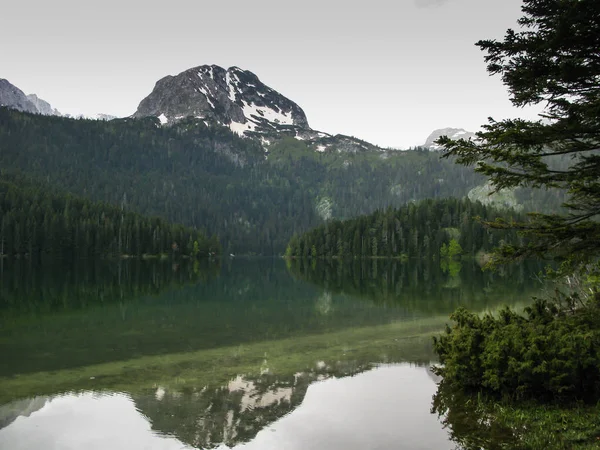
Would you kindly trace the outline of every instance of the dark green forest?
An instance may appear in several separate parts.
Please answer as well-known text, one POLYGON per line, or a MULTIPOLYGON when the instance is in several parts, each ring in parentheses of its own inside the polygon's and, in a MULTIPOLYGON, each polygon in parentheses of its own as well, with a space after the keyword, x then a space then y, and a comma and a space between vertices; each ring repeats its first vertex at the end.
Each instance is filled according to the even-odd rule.
POLYGON ((49 255, 55 257, 75 258, 88 257, 160 255, 201 257, 220 253, 220 245, 216 237, 208 238, 196 229, 177 224, 172 224, 161 218, 144 216, 104 203, 94 202, 42 186, 17 176, 3 174, 0 180, 0 255, 37 257, 49 255))
POLYGON ((333 220, 306 233, 295 235, 291 238, 286 251, 287 257, 337 257, 342 258, 349 257, 360 258, 377 257, 422 258, 438 260, 451 243, 460 245, 460 252, 475 256, 480 252, 488 252, 502 242, 517 242, 520 238, 514 230, 495 232, 488 230, 476 217, 486 220, 501 218, 509 221, 518 217, 516 213, 509 211, 499 211, 476 202, 450 198, 436 200, 430 199, 406 205, 397 209, 378 210, 372 214, 344 221, 333 220))
POLYGON ((56 187, 75 195, 115 205, 125 210, 162 218, 206 231, 207 235, 217 234, 227 253, 281 254, 293 233, 305 231, 324 222, 324 217, 348 218, 390 206, 399 206, 410 201, 432 197, 464 196, 473 187, 481 183, 482 178, 471 170, 440 159, 439 154, 425 150, 351 153, 317 152, 301 141, 285 137, 270 146, 267 153, 257 141, 240 138, 222 126, 207 126, 201 121, 190 118, 169 127, 161 127, 157 119, 121 119, 110 121, 77 120, 27 114, 0 107, 0 165, 5 173, 25 173, 45 186, 56 187))

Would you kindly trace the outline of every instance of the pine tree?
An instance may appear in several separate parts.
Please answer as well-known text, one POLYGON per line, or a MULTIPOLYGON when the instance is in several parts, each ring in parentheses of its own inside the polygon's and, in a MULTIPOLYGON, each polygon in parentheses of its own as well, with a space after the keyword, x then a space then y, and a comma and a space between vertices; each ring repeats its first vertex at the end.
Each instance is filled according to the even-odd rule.
POLYGON ((488 224, 496 228, 516 228, 531 238, 526 246, 505 245, 498 250, 496 263, 532 256, 552 257, 569 261, 568 270, 572 271, 584 266, 600 254, 600 224, 597 219, 600 212, 600 80, 600 2, 596 0, 524 0, 523 16, 519 21, 522 31, 508 30, 502 41, 482 40, 476 44, 485 52, 488 72, 493 75, 500 74, 509 91, 512 103, 517 106, 544 104, 544 112, 538 121, 515 120, 489 121, 476 140, 451 141, 445 136, 436 142, 446 148, 445 156, 456 156, 459 163, 476 166, 476 171, 488 176, 495 189, 525 186, 544 189, 557 188, 568 192, 565 214, 532 214, 530 221, 517 223, 498 221, 488 224))

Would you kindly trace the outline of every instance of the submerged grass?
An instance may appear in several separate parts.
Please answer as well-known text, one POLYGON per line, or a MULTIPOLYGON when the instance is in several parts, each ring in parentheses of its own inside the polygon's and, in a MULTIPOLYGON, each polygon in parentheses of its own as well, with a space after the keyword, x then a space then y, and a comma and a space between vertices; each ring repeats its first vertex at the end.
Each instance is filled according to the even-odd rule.
POLYGON ((191 388, 201 388, 208 385, 223 384, 240 374, 259 375, 266 372, 278 375, 291 375, 299 371, 314 370, 321 361, 325 363, 323 371, 333 370, 342 363, 364 366, 377 362, 395 362, 406 361, 428 363, 433 359, 431 336, 442 328, 448 319, 444 316, 409 321, 401 321, 384 325, 356 328, 335 332, 196 351, 143 357, 64 370, 27 374, 0 378, 0 405, 16 399, 41 395, 51 395, 70 391, 93 390, 108 390, 135 393, 160 385, 175 390, 191 388))

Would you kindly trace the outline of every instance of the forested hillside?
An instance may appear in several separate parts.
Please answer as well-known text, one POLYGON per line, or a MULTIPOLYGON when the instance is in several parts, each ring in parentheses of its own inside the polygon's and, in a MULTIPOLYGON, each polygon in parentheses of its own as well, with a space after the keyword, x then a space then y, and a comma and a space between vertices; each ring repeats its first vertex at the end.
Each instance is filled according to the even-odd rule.
POLYGON ((285 254, 290 257, 352 257, 357 258, 376 257, 425 258, 430 260, 440 258, 440 254, 460 251, 474 256, 479 252, 486 252, 498 245, 501 240, 516 242, 519 238, 514 230, 500 232, 487 230, 475 217, 479 217, 485 220, 493 220, 499 217, 509 220, 517 213, 510 211, 499 211, 476 202, 450 198, 435 200, 431 199, 409 204, 398 209, 379 210, 371 214, 344 221, 334 220, 303 234, 292 236, 285 254))
POLYGON ((84 257, 167 254, 172 255, 205 256, 221 252, 217 237, 210 239, 196 229, 177 224, 172 224, 160 218, 142 216, 105 203, 99 203, 55 191, 32 183, 21 177, 1 173, 0 182, 0 254, 37 257, 47 255, 69 257, 84 257))
POLYGON ((438 153, 423 150, 349 153, 333 148, 322 153, 293 138, 278 139, 266 151, 258 141, 240 138, 223 127, 206 125, 202 120, 186 119, 168 127, 162 127, 157 119, 120 119, 107 122, 33 115, 0 108, 0 165, 5 173, 24 173, 49 187, 55 186, 76 195, 112 204, 123 210, 158 216, 217 235, 229 253, 281 254, 292 234, 305 231, 329 218, 343 219, 429 197, 463 196, 483 179, 469 168, 461 167, 440 158, 438 153))

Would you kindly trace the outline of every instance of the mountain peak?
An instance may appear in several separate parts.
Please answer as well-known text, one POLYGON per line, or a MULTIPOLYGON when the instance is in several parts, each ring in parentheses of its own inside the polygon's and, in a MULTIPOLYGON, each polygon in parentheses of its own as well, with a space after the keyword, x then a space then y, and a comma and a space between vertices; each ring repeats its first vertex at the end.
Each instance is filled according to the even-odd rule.
POLYGON ((35 94, 30 94, 26 96, 29 101, 36 107, 38 113, 45 115, 50 115, 63 116, 58 110, 54 108, 46 101, 40 98, 35 94))
POLYGON ((34 113, 38 113, 39 111, 33 102, 18 88, 5 79, 0 79, 0 106, 4 106, 25 112, 34 113))
POLYGON ((253 72, 234 66, 226 69, 217 65, 201 65, 182 72, 174 76, 169 75, 159 80, 150 94, 141 101, 133 117, 157 117, 163 125, 169 125, 185 118, 192 117, 202 120, 207 124, 218 124, 226 127, 241 136, 258 139, 265 146, 285 137, 297 139, 319 152, 328 152, 333 151, 351 153, 381 149, 373 145, 350 136, 338 135, 334 136, 310 128, 305 114, 301 107, 291 100, 265 84, 253 72))
POLYGON ((281 127, 298 127, 310 130, 304 111, 294 102, 266 85, 253 73, 235 66, 225 69, 217 65, 203 65, 186 70, 175 76, 166 76, 158 81, 150 95, 141 101, 133 117, 153 116, 159 118, 163 124, 169 124, 189 116, 214 121, 229 126, 231 130, 241 135, 249 135, 271 131, 281 127))
POLYGON ((18 88, 5 79, 0 78, 0 107, 5 107, 29 113, 51 116, 59 116, 68 118, 98 120, 111 120, 117 118, 114 116, 100 113, 91 115, 83 114, 78 114, 74 115, 68 114, 63 114, 46 101, 40 98, 35 94, 26 95, 23 91, 18 88))
POLYGON ((432 132, 428 137, 423 147, 436 151, 443 150, 443 148, 435 143, 436 140, 443 136, 448 136, 451 140, 464 139, 474 139, 477 137, 476 134, 465 130, 461 128, 453 128, 449 127, 447 128, 437 129, 432 132))
POLYGON ((34 94, 25 95, 25 93, 5 79, 0 79, 0 106, 4 106, 10 108, 25 112, 46 115, 52 115, 61 116, 61 113, 55 109, 47 102, 34 94))

